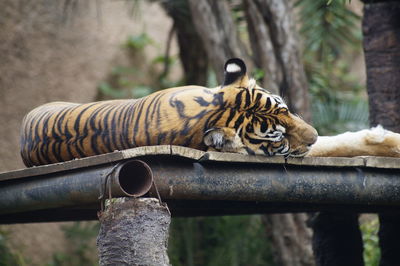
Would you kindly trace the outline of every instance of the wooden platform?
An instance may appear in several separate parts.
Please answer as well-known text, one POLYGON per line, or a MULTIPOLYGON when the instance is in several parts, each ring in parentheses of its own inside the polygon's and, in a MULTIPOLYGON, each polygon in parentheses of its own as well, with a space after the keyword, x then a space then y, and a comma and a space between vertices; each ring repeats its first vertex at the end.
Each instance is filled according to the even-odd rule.
POLYGON ((118 151, 111 153, 64 162, 4 172, 0 172, 0 181, 43 175, 63 171, 88 167, 110 163, 147 156, 169 155, 202 162, 207 161, 226 162, 268 164, 283 164, 290 165, 344 167, 360 167, 396 169, 400 169, 400 158, 386 157, 363 156, 350 158, 340 157, 316 157, 290 158, 286 159, 282 156, 264 157, 266 156, 252 156, 232 153, 210 152, 206 152, 181 146, 165 145, 147 146, 118 151))

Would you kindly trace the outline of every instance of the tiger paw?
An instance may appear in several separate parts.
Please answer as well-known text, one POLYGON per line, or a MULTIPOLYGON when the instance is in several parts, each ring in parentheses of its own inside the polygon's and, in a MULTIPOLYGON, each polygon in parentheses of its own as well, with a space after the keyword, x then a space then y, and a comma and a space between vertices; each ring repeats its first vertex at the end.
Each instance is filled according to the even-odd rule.
POLYGON ((205 145, 209 147, 209 150, 214 150, 224 152, 241 152, 244 146, 242 142, 235 129, 231 128, 224 127, 222 128, 214 128, 210 129, 205 132, 203 141, 205 145))

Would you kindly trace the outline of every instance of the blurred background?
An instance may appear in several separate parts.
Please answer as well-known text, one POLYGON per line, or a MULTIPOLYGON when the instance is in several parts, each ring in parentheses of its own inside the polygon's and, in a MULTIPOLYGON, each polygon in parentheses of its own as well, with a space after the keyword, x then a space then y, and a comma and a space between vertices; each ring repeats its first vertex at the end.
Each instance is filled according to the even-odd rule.
MULTIPOLYGON (((19 156, 19 126, 24 115, 36 106, 52 101, 88 102, 97 100, 141 97, 161 89, 180 85, 193 84, 213 87, 219 85, 223 77, 223 65, 226 59, 239 56, 245 60, 252 76, 267 89, 283 96, 293 110, 316 127, 320 135, 329 135, 368 127, 368 103, 365 86, 365 70, 361 38, 362 3, 358 1, 328 0, 136 0, 93 1, 67 0, 47 1, 0 0, 0 124, 0 172, 24 167, 19 156)), ((310 243, 311 232, 306 224, 307 216, 303 214, 279 214, 272 215, 184 218, 174 218, 170 230, 169 254, 172 265, 314 265, 310 243)), ((98 222, 9 225, 0 227, 0 265, 98 265, 95 241, 98 230, 98 222)), ((361 220, 365 247, 364 255, 367 265, 377 265, 379 257, 376 233, 379 224, 374 216, 363 216, 361 220)))

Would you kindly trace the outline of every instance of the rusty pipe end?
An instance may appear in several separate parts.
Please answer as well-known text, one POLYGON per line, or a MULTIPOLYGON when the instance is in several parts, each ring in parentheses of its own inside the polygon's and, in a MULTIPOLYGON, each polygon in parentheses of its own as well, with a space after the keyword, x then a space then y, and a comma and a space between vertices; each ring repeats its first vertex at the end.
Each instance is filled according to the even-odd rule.
POLYGON ((152 185, 153 181, 153 174, 150 167, 144 162, 140 160, 132 160, 120 163, 115 170, 112 177, 113 189, 117 189, 118 196, 123 196, 138 197, 142 196, 147 193, 150 189, 152 185))

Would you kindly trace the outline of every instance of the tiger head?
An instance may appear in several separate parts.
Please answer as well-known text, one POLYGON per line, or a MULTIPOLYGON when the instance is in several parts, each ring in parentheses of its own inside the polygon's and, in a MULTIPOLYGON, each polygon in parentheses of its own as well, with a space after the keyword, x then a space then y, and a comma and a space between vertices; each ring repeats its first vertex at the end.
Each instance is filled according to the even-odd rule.
POLYGON ((257 154, 270 156, 275 155, 282 155, 290 157, 300 157, 305 156, 316 141, 318 136, 317 131, 298 116, 290 112, 287 106, 282 98, 269 92, 257 85, 254 79, 249 79, 246 73, 246 64, 240 59, 234 58, 227 61, 225 65, 225 79, 223 84, 219 91, 223 95, 224 103, 224 107, 228 110, 226 114, 221 117, 226 117, 225 121, 220 120, 215 125, 211 125, 210 129, 205 132, 204 143, 208 146, 220 151, 233 152, 237 152, 249 154, 257 154))

